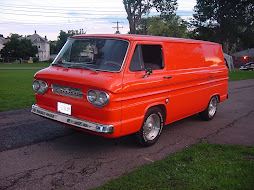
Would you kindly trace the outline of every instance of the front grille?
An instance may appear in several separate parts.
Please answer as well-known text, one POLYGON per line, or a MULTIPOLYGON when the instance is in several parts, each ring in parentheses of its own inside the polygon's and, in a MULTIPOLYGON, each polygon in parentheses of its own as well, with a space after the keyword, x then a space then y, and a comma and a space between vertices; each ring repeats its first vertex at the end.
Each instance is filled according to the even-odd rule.
POLYGON ((76 98, 80 99, 83 98, 83 93, 81 89, 72 87, 65 86, 61 85, 53 84, 50 86, 52 87, 52 91, 53 93, 65 96, 76 98))

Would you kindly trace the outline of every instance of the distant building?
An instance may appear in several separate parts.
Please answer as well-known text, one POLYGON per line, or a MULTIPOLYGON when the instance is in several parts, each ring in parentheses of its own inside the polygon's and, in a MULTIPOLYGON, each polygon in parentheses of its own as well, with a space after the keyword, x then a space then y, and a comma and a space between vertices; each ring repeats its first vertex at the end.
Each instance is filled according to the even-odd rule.
POLYGON ((246 63, 250 62, 254 62, 254 48, 249 49, 245 50, 238 52, 237 52, 233 54, 232 54, 234 62, 234 66, 239 67, 245 64, 246 63))
POLYGON ((8 39, 6 39, 2 37, 0 37, 0 50, 3 48, 5 43, 8 42, 8 39))
POLYGON ((33 45, 38 47, 38 54, 35 56, 39 57, 39 61, 46 61, 50 59, 50 47, 49 40, 48 42, 46 35, 45 38, 42 37, 36 33, 36 29, 35 32, 33 35, 25 37, 20 37, 22 38, 29 39, 32 43, 33 45))
POLYGON ((0 51, 4 46, 4 45, 0 40, 0 51))
POLYGON ((39 61, 46 61, 50 59, 50 45, 48 41, 46 35, 45 38, 43 38, 39 35, 38 35, 35 30, 35 33, 32 35, 28 37, 25 38, 31 40, 32 44, 38 47, 38 53, 39 61))

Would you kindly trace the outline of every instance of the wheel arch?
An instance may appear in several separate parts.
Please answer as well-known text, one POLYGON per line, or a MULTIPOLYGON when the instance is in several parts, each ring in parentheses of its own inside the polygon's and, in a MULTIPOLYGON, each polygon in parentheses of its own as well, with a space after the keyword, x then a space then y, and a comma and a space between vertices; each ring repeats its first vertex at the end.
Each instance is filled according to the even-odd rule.
POLYGON ((209 101, 210 101, 212 97, 216 96, 216 97, 219 103, 220 101, 220 94, 218 93, 214 94, 213 93, 210 97, 209 101))
POLYGON ((164 104, 156 104, 158 105, 154 105, 147 108, 145 114, 146 116, 146 114, 149 110, 154 108, 158 108, 162 111, 162 115, 164 124, 165 124, 167 114, 166 107, 164 104))

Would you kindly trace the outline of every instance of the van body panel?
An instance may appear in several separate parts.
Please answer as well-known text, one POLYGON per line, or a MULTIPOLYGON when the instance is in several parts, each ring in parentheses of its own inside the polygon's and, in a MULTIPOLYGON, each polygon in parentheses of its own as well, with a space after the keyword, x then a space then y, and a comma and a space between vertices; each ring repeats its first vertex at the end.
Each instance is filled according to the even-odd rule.
POLYGON ((218 44, 214 45, 206 44, 202 44, 203 51, 205 63, 207 81, 210 88, 209 89, 209 93, 211 97, 213 93, 214 94, 218 94, 220 98, 220 101, 224 101, 227 96, 228 82, 228 70, 225 66, 224 58, 221 46, 218 44))

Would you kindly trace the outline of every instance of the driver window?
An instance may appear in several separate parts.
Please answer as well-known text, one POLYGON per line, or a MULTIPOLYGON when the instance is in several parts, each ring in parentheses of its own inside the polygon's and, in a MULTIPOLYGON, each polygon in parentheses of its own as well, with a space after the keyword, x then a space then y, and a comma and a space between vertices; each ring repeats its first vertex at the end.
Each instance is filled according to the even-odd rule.
POLYGON ((136 47, 129 67, 130 71, 141 71, 149 68, 153 70, 156 70, 163 69, 164 66, 163 61, 162 53, 162 49, 161 45, 137 45, 136 47))

